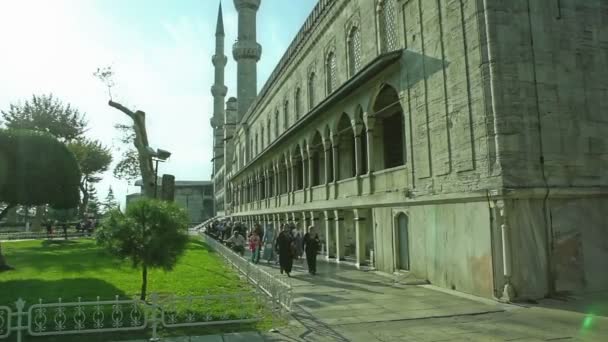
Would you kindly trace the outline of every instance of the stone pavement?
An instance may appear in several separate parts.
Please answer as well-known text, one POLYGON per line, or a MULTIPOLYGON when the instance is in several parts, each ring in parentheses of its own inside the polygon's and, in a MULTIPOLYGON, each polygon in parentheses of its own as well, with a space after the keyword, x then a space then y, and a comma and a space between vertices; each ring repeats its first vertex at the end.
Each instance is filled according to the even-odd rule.
MULTIPOLYGON (((608 318, 604 316, 592 316, 569 310, 555 310, 537 306, 505 305, 489 300, 460 295, 450 291, 438 291, 429 286, 405 285, 373 272, 364 272, 349 266, 320 262, 317 276, 311 276, 301 264, 296 264, 291 278, 294 291, 294 315, 288 326, 280 329, 278 333, 263 333, 266 341, 505 341, 513 340, 526 341, 560 340, 583 341, 608 341, 608 318)), ((278 267, 261 262, 261 266, 273 273, 279 273, 278 267)))

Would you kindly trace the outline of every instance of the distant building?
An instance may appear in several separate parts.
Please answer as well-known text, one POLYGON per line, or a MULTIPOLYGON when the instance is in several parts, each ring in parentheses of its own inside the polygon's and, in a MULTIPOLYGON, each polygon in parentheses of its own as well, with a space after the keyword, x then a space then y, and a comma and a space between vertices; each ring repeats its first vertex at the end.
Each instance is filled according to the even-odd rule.
MULTIPOLYGON (((213 185, 211 181, 175 181, 175 203, 183 207, 187 211, 190 223, 192 225, 205 221, 213 216, 213 185)), ((127 206, 132 202, 144 197, 143 196, 143 190, 139 193, 127 194, 126 201, 127 206)), ((141 179, 134 184, 141 187, 141 179)), ((160 192, 161 180, 159 177, 159 194, 160 192)))

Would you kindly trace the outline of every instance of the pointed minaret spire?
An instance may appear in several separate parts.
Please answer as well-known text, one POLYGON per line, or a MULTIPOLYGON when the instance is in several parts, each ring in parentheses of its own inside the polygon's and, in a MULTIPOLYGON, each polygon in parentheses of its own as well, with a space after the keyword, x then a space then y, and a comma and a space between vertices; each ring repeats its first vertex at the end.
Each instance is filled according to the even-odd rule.
POLYGON ((224 31, 222 14, 221 1, 218 12, 217 27, 215 37, 215 53, 212 58, 212 62, 214 66, 214 83, 210 89, 214 99, 213 115, 210 122, 214 132, 214 160, 213 158, 214 169, 213 174, 216 175, 218 171, 222 166, 224 161, 223 157, 223 141, 225 114, 224 105, 227 92, 227 88, 224 83, 224 72, 227 61, 227 58, 224 53, 224 31))
POLYGON ((220 35, 224 36, 224 29, 223 20, 222 9, 221 0, 220 2, 218 12, 217 24, 216 29, 216 36, 220 35))

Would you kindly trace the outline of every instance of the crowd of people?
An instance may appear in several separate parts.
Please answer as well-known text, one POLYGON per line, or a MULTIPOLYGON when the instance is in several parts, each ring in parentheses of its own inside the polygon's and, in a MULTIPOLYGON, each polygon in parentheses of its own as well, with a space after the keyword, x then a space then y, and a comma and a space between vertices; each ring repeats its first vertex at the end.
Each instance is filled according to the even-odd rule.
POLYGON ((83 233, 90 235, 93 233, 97 226, 97 220, 92 218, 86 218, 75 223, 65 222, 60 222, 57 220, 47 220, 45 223, 47 238, 53 238, 55 233, 60 230, 63 234, 66 239, 68 230, 71 226, 75 227, 76 232, 83 233))
POLYGON ((242 224, 226 221, 214 221, 205 226, 205 233, 225 244, 234 251, 244 257, 246 248, 249 250, 251 256, 250 261, 256 264, 262 259, 279 266, 281 274, 285 274, 290 277, 292 271, 294 260, 300 260, 305 254, 309 272, 312 276, 316 274, 316 258, 321 249, 321 241, 315 227, 309 225, 307 234, 302 235, 293 224, 282 224, 279 234, 275 236, 274 231, 270 225, 264 228, 259 224, 255 224, 252 230, 242 224))

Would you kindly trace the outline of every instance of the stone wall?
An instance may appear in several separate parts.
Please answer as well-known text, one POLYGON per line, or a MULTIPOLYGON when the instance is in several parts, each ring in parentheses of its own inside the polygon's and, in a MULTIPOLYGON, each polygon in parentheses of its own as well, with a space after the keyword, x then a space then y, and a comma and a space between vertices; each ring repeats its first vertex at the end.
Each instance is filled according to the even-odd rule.
POLYGON ((505 185, 522 187, 544 185, 541 158, 544 159, 544 170, 547 186, 595 186, 608 185, 608 56, 608 1, 591 1, 517 0, 507 1, 493 0, 488 2, 491 7, 490 38, 494 42, 496 70, 495 74, 498 126, 505 185))
POLYGON ((398 252, 398 239, 395 232, 398 213, 404 213, 408 216, 410 259, 410 270, 416 277, 428 280, 435 285, 485 297, 492 297, 494 292, 492 244, 492 234, 490 222, 490 210, 487 202, 472 202, 466 203, 427 205, 398 208, 374 208, 374 231, 375 251, 377 251, 376 267, 381 271, 392 273, 398 268, 394 259, 398 252))

